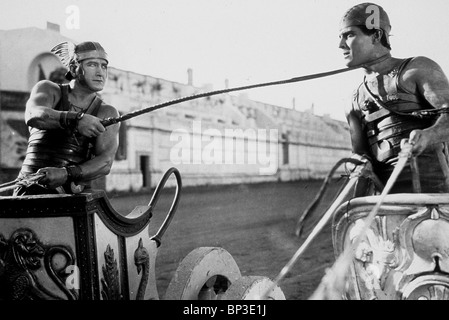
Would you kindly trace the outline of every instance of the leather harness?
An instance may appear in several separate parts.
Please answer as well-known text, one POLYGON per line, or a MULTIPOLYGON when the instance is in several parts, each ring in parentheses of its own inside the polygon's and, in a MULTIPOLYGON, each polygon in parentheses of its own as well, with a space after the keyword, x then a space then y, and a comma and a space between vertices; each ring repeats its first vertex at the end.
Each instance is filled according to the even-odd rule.
MULTIPOLYGON (((408 138, 412 130, 428 128, 434 124, 436 113, 432 113, 428 116, 421 116, 420 111, 435 109, 424 99, 409 92, 400 85, 399 79, 404 69, 413 58, 403 59, 403 61, 387 75, 381 75, 367 83, 366 77, 359 87, 353 100, 361 112, 363 129, 368 140, 370 155, 373 159, 376 171, 384 171, 388 173, 384 175, 377 172, 382 180, 386 180, 391 172, 401 150, 401 141, 408 138)), ((441 161, 447 159, 447 155, 440 154, 444 148, 427 148, 418 158, 429 163, 439 163, 440 178, 447 184, 448 167, 447 160, 441 161)), ((417 175, 418 168, 408 168, 403 172, 404 176, 408 174, 417 175)), ((429 175, 435 176, 435 169, 429 175)), ((425 170, 420 170, 425 175, 425 170)))

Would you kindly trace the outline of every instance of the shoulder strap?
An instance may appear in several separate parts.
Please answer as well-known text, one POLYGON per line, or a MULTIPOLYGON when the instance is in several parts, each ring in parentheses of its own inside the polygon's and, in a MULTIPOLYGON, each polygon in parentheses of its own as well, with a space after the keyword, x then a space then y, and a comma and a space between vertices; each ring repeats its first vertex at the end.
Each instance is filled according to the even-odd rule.
POLYGON ((414 57, 411 57, 404 59, 403 63, 402 61, 398 69, 398 74, 400 74, 409 62, 414 59, 414 57))
POLYGON ((69 111, 70 105, 68 98, 69 89, 69 85, 61 84, 59 84, 59 86, 61 93, 61 97, 58 103, 55 108, 55 110, 62 111, 69 111))
POLYGON ((86 112, 86 113, 90 114, 94 116, 97 116, 100 107, 103 101, 97 95, 94 99, 94 100, 86 112))
POLYGON ((363 82, 364 87, 366 91, 380 109, 383 109, 381 108, 388 110, 388 112, 403 116, 414 117, 419 117, 414 113, 408 113, 395 110, 389 107, 383 102, 375 95, 372 92, 368 87, 366 80, 366 76, 365 75, 363 82))
POLYGON ((398 71, 395 82, 396 82, 396 86, 399 90, 399 87, 402 91, 407 93, 408 91, 409 90, 405 90, 400 84, 399 80, 402 73, 404 69, 414 58, 415 57, 411 57, 406 59, 399 65, 398 71))
MULTIPOLYGON (((366 91, 380 109, 380 110, 375 113, 379 112, 383 109, 384 115, 389 113, 393 113, 398 115, 417 118, 432 118, 442 113, 449 113, 449 108, 444 108, 434 109, 436 108, 422 110, 418 111, 408 112, 403 112, 389 108, 386 104, 381 101, 380 98, 373 94, 371 90, 369 90, 366 80, 366 76, 365 75, 363 82, 364 87, 366 91)), ((410 61, 414 59, 414 57, 411 57, 404 60, 399 67, 398 72, 398 76, 396 81, 398 81, 400 75, 403 70, 410 61)), ((397 82, 398 86, 399 89, 399 82, 397 82)))

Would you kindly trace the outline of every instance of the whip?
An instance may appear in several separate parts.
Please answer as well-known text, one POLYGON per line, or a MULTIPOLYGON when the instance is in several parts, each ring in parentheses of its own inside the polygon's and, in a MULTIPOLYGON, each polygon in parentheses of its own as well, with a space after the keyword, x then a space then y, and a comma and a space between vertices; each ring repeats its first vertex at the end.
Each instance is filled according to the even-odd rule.
POLYGON ((188 101, 205 97, 237 91, 252 89, 262 87, 285 84, 310 80, 329 76, 354 70, 362 67, 363 65, 357 66, 319 73, 282 80, 262 83, 250 85, 212 91, 201 93, 172 100, 134 111, 115 118, 112 117, 102 120, 102 124, 106 127, 116 123, 124 121, 146 113, 147 113, 172 105, 188 101))
POLYGON ((379 63, 389 58, 389 54, 387 54, 372 61, 359 65, 326 72, 318 73, 282 80, 275 81, 256 84, 225 89, 218 90, 197 94, 176 99, 165 102, 131 112, 118 117, 110 117, 102 120, 102 124, 106 127, 135 117, 147 113, 172 105, 192 100, 215 95, 238 91, 251 89, 269 86, 286 84, 310 80, 329 76, 350 71, 371 65, 377 63, 379 63))

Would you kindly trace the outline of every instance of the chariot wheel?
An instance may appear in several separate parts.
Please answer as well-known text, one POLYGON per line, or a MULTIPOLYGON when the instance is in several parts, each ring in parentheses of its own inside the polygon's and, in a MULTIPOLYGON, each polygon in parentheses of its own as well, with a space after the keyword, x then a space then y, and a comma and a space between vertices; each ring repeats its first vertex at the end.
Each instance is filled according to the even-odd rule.
POLYGON ((217 300, 227 291, 231 284, 241 277, 241 274, 238 266, 233 258, 225 249, 217 247, 200 247, 190 252, 182 261, 179 265, 167 289, 164 300, 217 300))
MULTIPOLYGON (((220 298, 222 300, 260 300, 262 295, 272 286, 273 282, 272 280, 266 277, 260 276, 243 276, 232 283, 230 287, 220 298)), ((267 296, 267 300, 286 300, 285 296, 283 292, 279 286, 275 286, 267 296)))

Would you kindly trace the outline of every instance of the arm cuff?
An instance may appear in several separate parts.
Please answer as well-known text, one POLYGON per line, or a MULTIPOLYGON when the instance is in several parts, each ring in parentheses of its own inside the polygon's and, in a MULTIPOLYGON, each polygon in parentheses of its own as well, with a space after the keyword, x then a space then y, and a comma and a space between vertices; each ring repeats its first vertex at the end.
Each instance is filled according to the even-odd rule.
POLYGON ((67 173, 67 180, 71 182, 76 182, 82 179, 83 174, 82 171, 81 167, 77 165, 71 165, 66 167, 65 166, 67 173))

